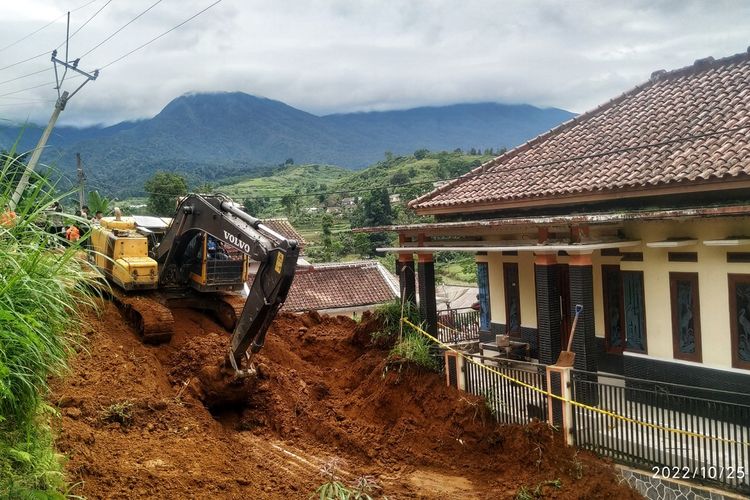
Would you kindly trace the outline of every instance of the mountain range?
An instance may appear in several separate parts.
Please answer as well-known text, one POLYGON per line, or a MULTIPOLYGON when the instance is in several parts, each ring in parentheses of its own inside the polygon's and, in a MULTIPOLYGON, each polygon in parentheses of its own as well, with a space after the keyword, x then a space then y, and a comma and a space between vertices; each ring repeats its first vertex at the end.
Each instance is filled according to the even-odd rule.
MULTIPOLYGON (((542 109, 529 105, 509 105, 494 103, 475 103, 392 111, 347 113, 318 116, 292 107, 282 102, 237 92, 184 95, 173 100, 153 118, 106 127, 56 127, 42 157, 43 163, 56 165, 65 175, 75 171, 75 153, 80 152, 91 185, 111 194, 130 194, 141 189, 145 180, 156 170, 177 170, 185 174, 191 182, 219 181, 228 177, 261 175, 267 169, 291 158, 296 163, 315 163, 337 165, 352 169, 360 169, 383 158, 386 150, 396 154, 410 153, 418 149, 441 150, 512 147, 574 116, 571 112, 553 108, 542 109)), ((43 128, 30 124, 21 132, 18 149, 22 151, 33 149, 43 128)), ((19 128, 0 126, 0 148, 9 148, 19 136, 19 128)))

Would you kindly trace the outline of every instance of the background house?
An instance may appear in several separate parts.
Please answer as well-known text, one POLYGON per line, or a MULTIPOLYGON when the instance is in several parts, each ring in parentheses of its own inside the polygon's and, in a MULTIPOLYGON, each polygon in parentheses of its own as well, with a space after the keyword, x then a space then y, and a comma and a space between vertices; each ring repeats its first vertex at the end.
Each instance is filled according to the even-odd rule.
POLYGON ((750 393, 750 170, 750 54, 744 53, 718 60, 707 58, 680 70, 654 72, 648 81, 409 203, 419 215, 434 215, 436 223, 372 228, 399 232, 399 247, 386 249, 399 254, 398 270, 403 294, 415 296, 414 274, 419 274, 420 306, 433 332, 437 329, 433 253, 443 251, 466 251, 477 255, 483 340, 503 332, 531 345, 532 356, 546 364, 554 363, 567 341, 576 303, 585 306, 575 334, 576 368, 589 371, 605 370, 641 378, 750 393))
POLYGON ((298 312, 316 309, 320 313, 355 315, 368 310, 372 310, 379 305, 397 299, 399 293, 398 280, 377 261, 358 261, 342 263, 310 264, 298 267, 291 290, 283 307, 284 311, 298 312))
MULTIPOLYGON (((297 312, 316 310, 321 313, 355 315, 397 298, 399 293, 398 282, 395 276, 376 261, 363 261, 336 263, 310 264, 304 257, 305 240, 288 219, 284 218, 264 219, 263 224, 286 238, 297 240, 301 247, 301 252, 292 286, 283 308, 284 311, 297 312)), ((248 286, 250 286, 257 270, 258 262, 250 262, 248 286)))

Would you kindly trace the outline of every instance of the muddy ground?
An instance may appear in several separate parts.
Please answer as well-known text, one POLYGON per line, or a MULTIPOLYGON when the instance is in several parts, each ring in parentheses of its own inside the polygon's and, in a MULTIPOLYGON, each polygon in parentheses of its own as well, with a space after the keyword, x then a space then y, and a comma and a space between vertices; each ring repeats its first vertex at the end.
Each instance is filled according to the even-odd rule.
POLYGON ((353 484, 363 477, 378 484, 389 498, 514 498, 522 488, 546 498, 639 498, 634 492, 618 482, 610 465, 588 454, 563 447, 557 434, 540 422, 529 426, 496 427, 481 400, 445 386, 444 377, 408 365, 386 364, 387 351, 369 346, 368 326, 358 326, 349 318, 281 315, 273 324, 264 350, 259 355, 260 377, 238 390, 241 397, 229 405, 212 400, 208 410, 198 376, 203 366, 218 365, 227 348, 229 334, 208 317, 188 309, 175 312, 176 332, 169 345, 144 346, 111 304, 104 304, 100 314, 91 314, 84 328, 89 347, 75 358, 70 375, 54 383, 52 402, 61 409, 57 425, 57 447, 70 458, 66 467, 75 493, 90 498, 306 498, 326 479, 320 470, 333 463, 342 483, 353 484), (557 481, 558 487, 544 482, 557 481))

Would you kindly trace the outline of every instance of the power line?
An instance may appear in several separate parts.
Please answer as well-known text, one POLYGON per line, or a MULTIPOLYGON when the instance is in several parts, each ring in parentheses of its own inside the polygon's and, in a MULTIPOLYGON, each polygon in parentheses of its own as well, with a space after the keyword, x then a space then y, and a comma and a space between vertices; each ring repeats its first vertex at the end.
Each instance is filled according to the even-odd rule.
POLYGON ((164 0, 158 0, 136 16, 103 40, 99 43, 80 56, 82 58, 89 54, 108 41, 115 36, 129 25, 138 19, 149 11, 164 0))
MULTIPOLYGON (((11 92, 9 92, 4 94, 0 94, 0 98, 9 98, 6 96, 9 96, 47 86, 47 85, 54 86, 57 82, 53 81, 29 87, 11 92)), ((81 78, 81 75, 72 75, 69 79, 81 78)))
POLYGON ((50 54, 50 51, 46 51, 41 53, 23 60, 19 61, 16 62, 0 68, 0 71, 2 71, 26 62, 28 62, 50 54))
POLYGON ((47 72, 52 71, 52 68, 47 68, 42 70, 41 70, 26 74, 26 75, 21 76, 10 79, 4 81, 0 81, 0 85, 1 85, 22 79, 39 74, 47 72))
MULTIPOLYGON (((110 4, 112 0, 106 0, 108 1, 91 16, 76 30, 68 37, 68 40, 73 37, 79 32, 92 20, 105 8, 110 4)), ((57 49, 61 48, 67 41, 67 40, 58 45, 57 49)))
POLYGON ((175 26, 153 38, 145 43, 119 57, 100 68, 102 70, 118 62, 154 42, 167 34, 177 29, 205 12, 221 2, 223 0, 216 0, 216 1, 190 17, 175 26))
MULTIPOLYGON (((62 15, 43 26, 32 32, 9 44, 1 48, 0 47, 0 52, 12 47, 38 33, 55 23, 66 16, 66 14, 62 14, 62 15)), ((82 9, 99 0, 92 0, 87 3, 70 11, 70 12, 74 12, 78 10, 82 9)))
POLYGON ((0 97, 3 97, 12 95, 24 92, 42 87, 49 86, 53 86, 57 83, 54 81, 50 82, 49 82, 19 90, 2 94, 0 94, 0 97))
POLYGON ((53 103, 56 101, 52 100, 37 99, 33 100, 31 99, 24 101, 18 101, 10 103, 0 103, 0 106, 4 107, 15 106, 21 106, 30 104, 45 103, 45 104, 49 103, 53 103))

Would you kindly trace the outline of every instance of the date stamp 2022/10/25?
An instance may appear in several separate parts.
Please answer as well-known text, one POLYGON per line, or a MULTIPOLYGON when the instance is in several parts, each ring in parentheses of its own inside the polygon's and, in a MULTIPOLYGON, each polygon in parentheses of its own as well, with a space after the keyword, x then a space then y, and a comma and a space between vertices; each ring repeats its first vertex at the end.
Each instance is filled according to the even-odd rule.
POLYGON ((744 466, 733 467, 731 466, 703 466, 691 468, 692 467, 662 466, 652 466, 651 470, 655 479, 692 479, 715 480, 721 480, 734 479, 741 480, 745 479, 747 472, 744 466))

